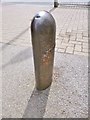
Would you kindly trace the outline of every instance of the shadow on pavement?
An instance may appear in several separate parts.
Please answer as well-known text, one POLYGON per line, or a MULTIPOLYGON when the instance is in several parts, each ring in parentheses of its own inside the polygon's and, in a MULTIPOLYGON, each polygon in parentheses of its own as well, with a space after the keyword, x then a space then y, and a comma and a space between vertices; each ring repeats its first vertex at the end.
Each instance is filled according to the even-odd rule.
POLYGON ((16 36, 11 40, 4 45, 2 46, 2 50, 4 50, 7 46, 8 45, 12 44, 12 43, 24 34, 29 30, 29 27, 26 28, 26 29, 21 32, 21 33, 16 36))
POLYGON ((47 89, 42 91, 37 91, 39 90, 34 89, 31 96, 26 109, 22 118, 43 118, 43 116, 44 116, 47 103, 49 93, 50 89, 50 87, 48 88, 47 89))
POLYGON ((53 8, 49 10, 50 13, 54 11, 56 8, 53 8))
MULTIPOLYGON (((30 26, 28 27, 19 34, 14 37, 13 39, 6 43, 2 46, 2 50, 4 50, 7 46, 8 45, 12 44, 12 43, 16 41, 14 40, 16 40, 24 34, 29 30, 30 26)), ((53 8, 49 10, 49 12, 53 12, 56 8, 53 8)), ((32 21, 31 19, 30 21, 32 21)))
MULTIPOLYGON (((28 58, 32 57, 32 48, 30 47, 22 51, 15 56, 8 62, 1 67, 4 68, 8 66, 9 65, 16 64, 14 63, 19 63, 26 60, 26 59, 30 59, 28 58)), ((5 60, 5 55, 4 58, 5 60)))
MULTIPOLYGON (((15 63, 23 61, 29 58, 30 58, 31 52, 30 51, 32 50, 28 50, 31 48, 27 48, 27 49, 21 52, 10 60, 9 62, 2 66, 2 68, 4 68, 11 64, 15 64, 15 63), (28 53, 28 51, 29 51, 29 52, 28 53)), ((2 50, 3 50, 9 46, 7 45, 10 45, 14 42, 16 42, 14 41, 18 39, 29 30, 29 27, 26 28, 26 29, 21 32, 21 33, 17 35, 11 40, 3 45, 2 46, 2 50)), ((48 11, 51 12, 55 10, 57 8, 53 8, 48 11)))

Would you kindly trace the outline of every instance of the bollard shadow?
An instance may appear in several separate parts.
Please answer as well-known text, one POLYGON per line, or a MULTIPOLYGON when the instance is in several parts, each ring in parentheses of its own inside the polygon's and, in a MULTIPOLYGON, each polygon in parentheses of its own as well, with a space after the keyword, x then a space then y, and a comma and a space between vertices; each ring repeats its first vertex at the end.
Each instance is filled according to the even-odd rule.
POLYGON ((28 104, 24 113, 23 118, 43 118, 43 116, 44 116, 47 103, 49 93, 50 89, 50 87, 45 90, 41 91, 36 90, 36 88, 34 89, 31 96, 29 102, 28 100, 28 104))

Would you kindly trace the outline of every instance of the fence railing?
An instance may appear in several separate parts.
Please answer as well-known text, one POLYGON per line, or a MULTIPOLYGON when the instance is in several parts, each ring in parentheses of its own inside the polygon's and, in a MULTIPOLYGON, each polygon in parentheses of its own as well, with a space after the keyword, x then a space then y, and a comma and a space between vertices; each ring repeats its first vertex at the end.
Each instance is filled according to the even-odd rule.
POLYGON ((90 6, 90 2, 61 2, 58 4, 63 5, 67 5, 65 6, 72 5, 72 6, 75 5, 81 5, 86 6, 90 6))
POLYGON ((68 4, 88 4, 88 2, 61 2, 59 3, 68 4))

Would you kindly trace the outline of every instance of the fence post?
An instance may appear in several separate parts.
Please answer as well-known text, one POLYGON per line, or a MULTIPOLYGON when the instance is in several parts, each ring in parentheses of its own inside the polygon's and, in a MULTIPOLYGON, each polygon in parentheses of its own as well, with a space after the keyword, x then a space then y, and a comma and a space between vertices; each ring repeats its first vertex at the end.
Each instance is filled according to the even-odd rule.
POLYGON ((58 0, 54 0, 54 7, 58 7, 58 4, 59 6, 58 0))

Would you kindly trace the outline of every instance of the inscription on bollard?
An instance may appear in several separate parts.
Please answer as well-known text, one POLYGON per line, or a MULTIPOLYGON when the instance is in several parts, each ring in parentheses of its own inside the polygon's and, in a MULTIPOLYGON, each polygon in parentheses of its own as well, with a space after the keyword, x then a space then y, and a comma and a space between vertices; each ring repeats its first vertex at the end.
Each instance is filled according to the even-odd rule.
POLYGON ((56 31, 56 26, 55 21, 53 17, 49 12, 45 11, 40 11, 40 12, 36 14, 32 21, 31 26, 31 34, 32 38, 33 54, 34 58, 35 72, 36 84, 36 88, 39 90, 43 90, 47 88, 51 85, 52 81, 53 68, 54 58, 55 39, 56 31))

